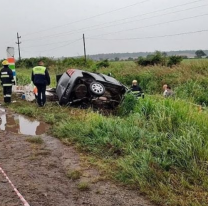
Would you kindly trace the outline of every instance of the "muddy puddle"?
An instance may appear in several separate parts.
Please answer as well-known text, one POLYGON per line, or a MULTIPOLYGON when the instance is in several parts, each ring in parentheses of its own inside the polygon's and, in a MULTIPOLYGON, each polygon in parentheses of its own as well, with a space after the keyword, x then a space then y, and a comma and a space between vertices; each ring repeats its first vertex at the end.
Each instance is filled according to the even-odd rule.
POLYGON ((45 123, 34 120, 32 120, 28 119, 23 116, 22 115, 9 113, 2 108, 0 108, 0 130, 11 132, 18 134, 31 135, 41 135, 45 133, 46 131, 47 126, 45 123))

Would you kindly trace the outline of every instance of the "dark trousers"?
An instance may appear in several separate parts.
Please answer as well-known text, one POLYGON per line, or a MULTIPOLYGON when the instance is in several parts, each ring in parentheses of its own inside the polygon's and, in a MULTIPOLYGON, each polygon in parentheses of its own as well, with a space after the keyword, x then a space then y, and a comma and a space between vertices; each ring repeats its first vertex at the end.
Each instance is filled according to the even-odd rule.
POLYGON ((44 106, 44 105, 46 101, 46 94, 45 96, 46 89, 46 85, 36 85, 38 92, 37 101, 39 106, 44 106))
POLYGON ((6 103, 11 103, 11 98, 12 90, 12 86, 3 86, 4 101, 6 103))

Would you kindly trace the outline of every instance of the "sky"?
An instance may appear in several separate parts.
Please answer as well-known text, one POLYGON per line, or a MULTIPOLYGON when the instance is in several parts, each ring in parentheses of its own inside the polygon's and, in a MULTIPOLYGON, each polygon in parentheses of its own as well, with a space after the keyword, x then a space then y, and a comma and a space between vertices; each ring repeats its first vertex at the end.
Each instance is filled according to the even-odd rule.
POLYGON ((103 53, 144 52, 180 50, 187 50, 208 49, 208 28, 207 24, 208 20, 208 0, 127 0, 76 0, 72 1, 66 0, 1 0, 0 24, 1 26, 0 51, 0 59, 6 58, 6 47, 15 47, 15 58, 18 58, 17 41, 17 31, 19 34, 21 43, 20 45, 22 58, 43 56, 54 57, 66 57, 80 56, 84 54, 83 43, 83 33, 85 36, 87 55, 103 53))

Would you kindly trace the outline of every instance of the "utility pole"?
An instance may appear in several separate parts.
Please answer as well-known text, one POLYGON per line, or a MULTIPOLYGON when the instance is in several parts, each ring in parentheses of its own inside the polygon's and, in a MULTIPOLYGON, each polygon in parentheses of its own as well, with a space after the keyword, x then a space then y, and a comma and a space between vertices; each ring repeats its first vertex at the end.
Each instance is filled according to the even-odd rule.
POLYGON ((17 31, 17 40, 16 44, 18 44, 18 48, 19 56, 19 60, 21 60, 20 50, 20 46, 21 42, 18 40, 22 37, 20 36, 19 35, 17 31))
POLYGON ((84 34, 83 33, 83 38, 84 50, 85 64, 87 62, 86 53, 85 38, 84 34))

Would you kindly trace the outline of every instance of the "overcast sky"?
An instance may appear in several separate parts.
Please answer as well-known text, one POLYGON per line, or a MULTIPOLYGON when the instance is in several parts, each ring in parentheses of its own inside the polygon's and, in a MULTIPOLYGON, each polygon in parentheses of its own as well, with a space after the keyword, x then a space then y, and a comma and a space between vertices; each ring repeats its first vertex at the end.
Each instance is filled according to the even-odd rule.
POLYGON ((16 41, 17 31, 21 37, 21 56, 24 58, 28 57, 47 56, 54 57, 83 55, 83 48, 82 35, 85 34, 87 54, 133 52, 162 50, 161 51, 195 49, 208 49, 208 0, 127 0, 63 0, 1 0, 0 24, 1 28, 0 49, 0 59, 6 58, 6 47, 15 47, 15 57, 18 57, 16 41), (181 35, 183 33, 187 34, 181 35))

